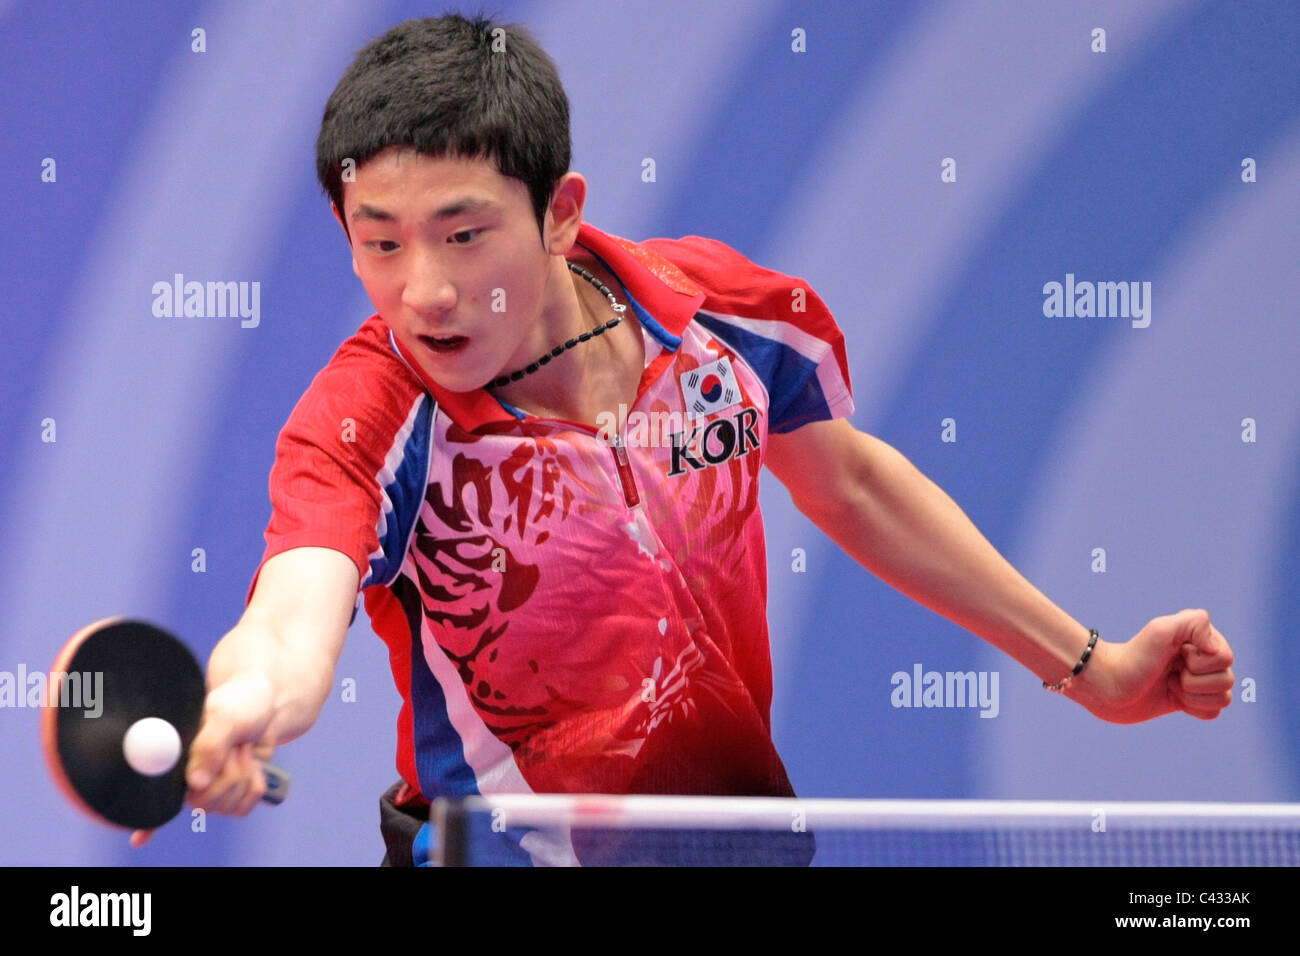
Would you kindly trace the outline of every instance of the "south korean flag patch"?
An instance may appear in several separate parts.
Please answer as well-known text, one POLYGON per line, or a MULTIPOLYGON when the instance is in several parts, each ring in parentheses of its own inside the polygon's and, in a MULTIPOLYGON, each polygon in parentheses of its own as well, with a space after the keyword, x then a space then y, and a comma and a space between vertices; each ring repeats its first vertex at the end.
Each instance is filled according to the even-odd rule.
POLYGON ((713 413, 731 407, 743 400, 729 358, 725 356, 715 361, 683 373, 679 379, 686 409, 692 419, 703 418, 713 413))

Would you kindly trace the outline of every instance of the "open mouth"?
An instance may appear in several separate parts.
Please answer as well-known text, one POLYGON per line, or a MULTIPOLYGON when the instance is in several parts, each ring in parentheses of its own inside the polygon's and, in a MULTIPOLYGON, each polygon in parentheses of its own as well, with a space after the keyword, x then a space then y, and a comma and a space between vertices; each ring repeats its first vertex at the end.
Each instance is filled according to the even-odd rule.
POLYGON ((421 341, 433 351, 444 354, 457 352, 462 349, 469 341, 467 337, 459 335, 451 335, 447 336, 420 336, 421 341))

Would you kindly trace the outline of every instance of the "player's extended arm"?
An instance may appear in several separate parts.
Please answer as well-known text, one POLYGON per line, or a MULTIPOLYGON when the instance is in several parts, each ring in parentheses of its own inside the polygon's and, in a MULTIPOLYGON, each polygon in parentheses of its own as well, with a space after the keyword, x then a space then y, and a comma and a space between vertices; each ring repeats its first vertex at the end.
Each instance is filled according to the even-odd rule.
MULTIPOLYGON (((1049 600, 1002 557, 951 498, 893 447, 840 419, 809 424, 788 433, 767 435, 766 464, 788 489, 796 506, 862 565, 895 588, 1003 650, 1044 680, 1055 682, 1068 675, 1088 643, 1089 630, 1049 600)), ((1208 720, 1216 716, 1231 700, 1233 652, 1202 609, 1155 618, 1127 643, 1099 641, 1088 664, 1066 694, 1105 720, 1130 724, 1179 709, 1208 720)))
POLYGON ((265 780, 255 759, 268 760, 275 746, 297 738, 312 726, 326 701, 353 610, 358 581, 358 570, 349 556, 327 548, 305 547, 285 551, 269 559, 260 570, 255 591, 239 622, 218 643, 209 659, 203 723, 192 745, 187 770, 191 804, 214 812, 245 815, 265 792, 265 780))
POLYGON ((216 645, 208 663, 209 709, 218 690, 244 680, 266 679, 272 694, 272 716, 263 736, 275 743, 285 743, 305 733, 316 720, 328 696, 334 672, 352 616, 358 583, 357 568, 349 556, 329 548, 303 547, 285 551, 269 559, 261 569, 255 591, 239 623, 216 645))

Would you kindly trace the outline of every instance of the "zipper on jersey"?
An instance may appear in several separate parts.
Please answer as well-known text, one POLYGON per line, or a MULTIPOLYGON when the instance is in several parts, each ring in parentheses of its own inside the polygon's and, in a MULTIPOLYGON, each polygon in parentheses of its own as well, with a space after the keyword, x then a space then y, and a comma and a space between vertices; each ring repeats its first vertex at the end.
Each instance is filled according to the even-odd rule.
POLYGON ((611 451, 626 506, 632 508, 640 506, 640 498, 633 471, 622 436, 617 433, 608 441, 600 437, 600 431, 591 425, 573 420, 556 418, 542 419, 529 415, 528 418, 534 421, 561 423, 587 432, 607 444, 611 451))
POLYGON ((620 435, 615 433, 611 447, 623 492, 626 505, 630 508, 638 507, 640 501, 634 475, 625 446, 620 435))
MULTIPOLYGON (((640 507, 640 498, 633 470, 622 435, 616 432, 611 441, 608 442, 614 461, 625 503, 628 508, 640 507)), ((677 367, 675 356, 660 367, 649 382, 639 383, 636 397, 633 404, 661 378, 677 367)), ((564 424, 587 432, 599 438, 600 431, 587 423, 561 418, 539 418, 525 413, 526 419, 564 424)))

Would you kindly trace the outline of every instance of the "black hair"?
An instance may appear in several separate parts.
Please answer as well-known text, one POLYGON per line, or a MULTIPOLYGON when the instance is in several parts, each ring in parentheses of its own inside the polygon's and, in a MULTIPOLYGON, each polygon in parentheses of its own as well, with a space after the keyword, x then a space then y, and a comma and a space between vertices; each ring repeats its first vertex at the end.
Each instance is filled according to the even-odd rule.
POLYGON ((470 19, 450 13, 440 18, 408 19, 366 45, 347 69, 326 104, 316 144, 317 175, 323 190, 343 215, 343 163, 350 158, 354 170, 389 147, 408 147, 428 156, 492 159, 501 174, 521 180, 527 187, 541 234, 554 184, 568 171, 571 157, 569 103, 553 61, 521 25, 499 25, 479 14, 470 19))

